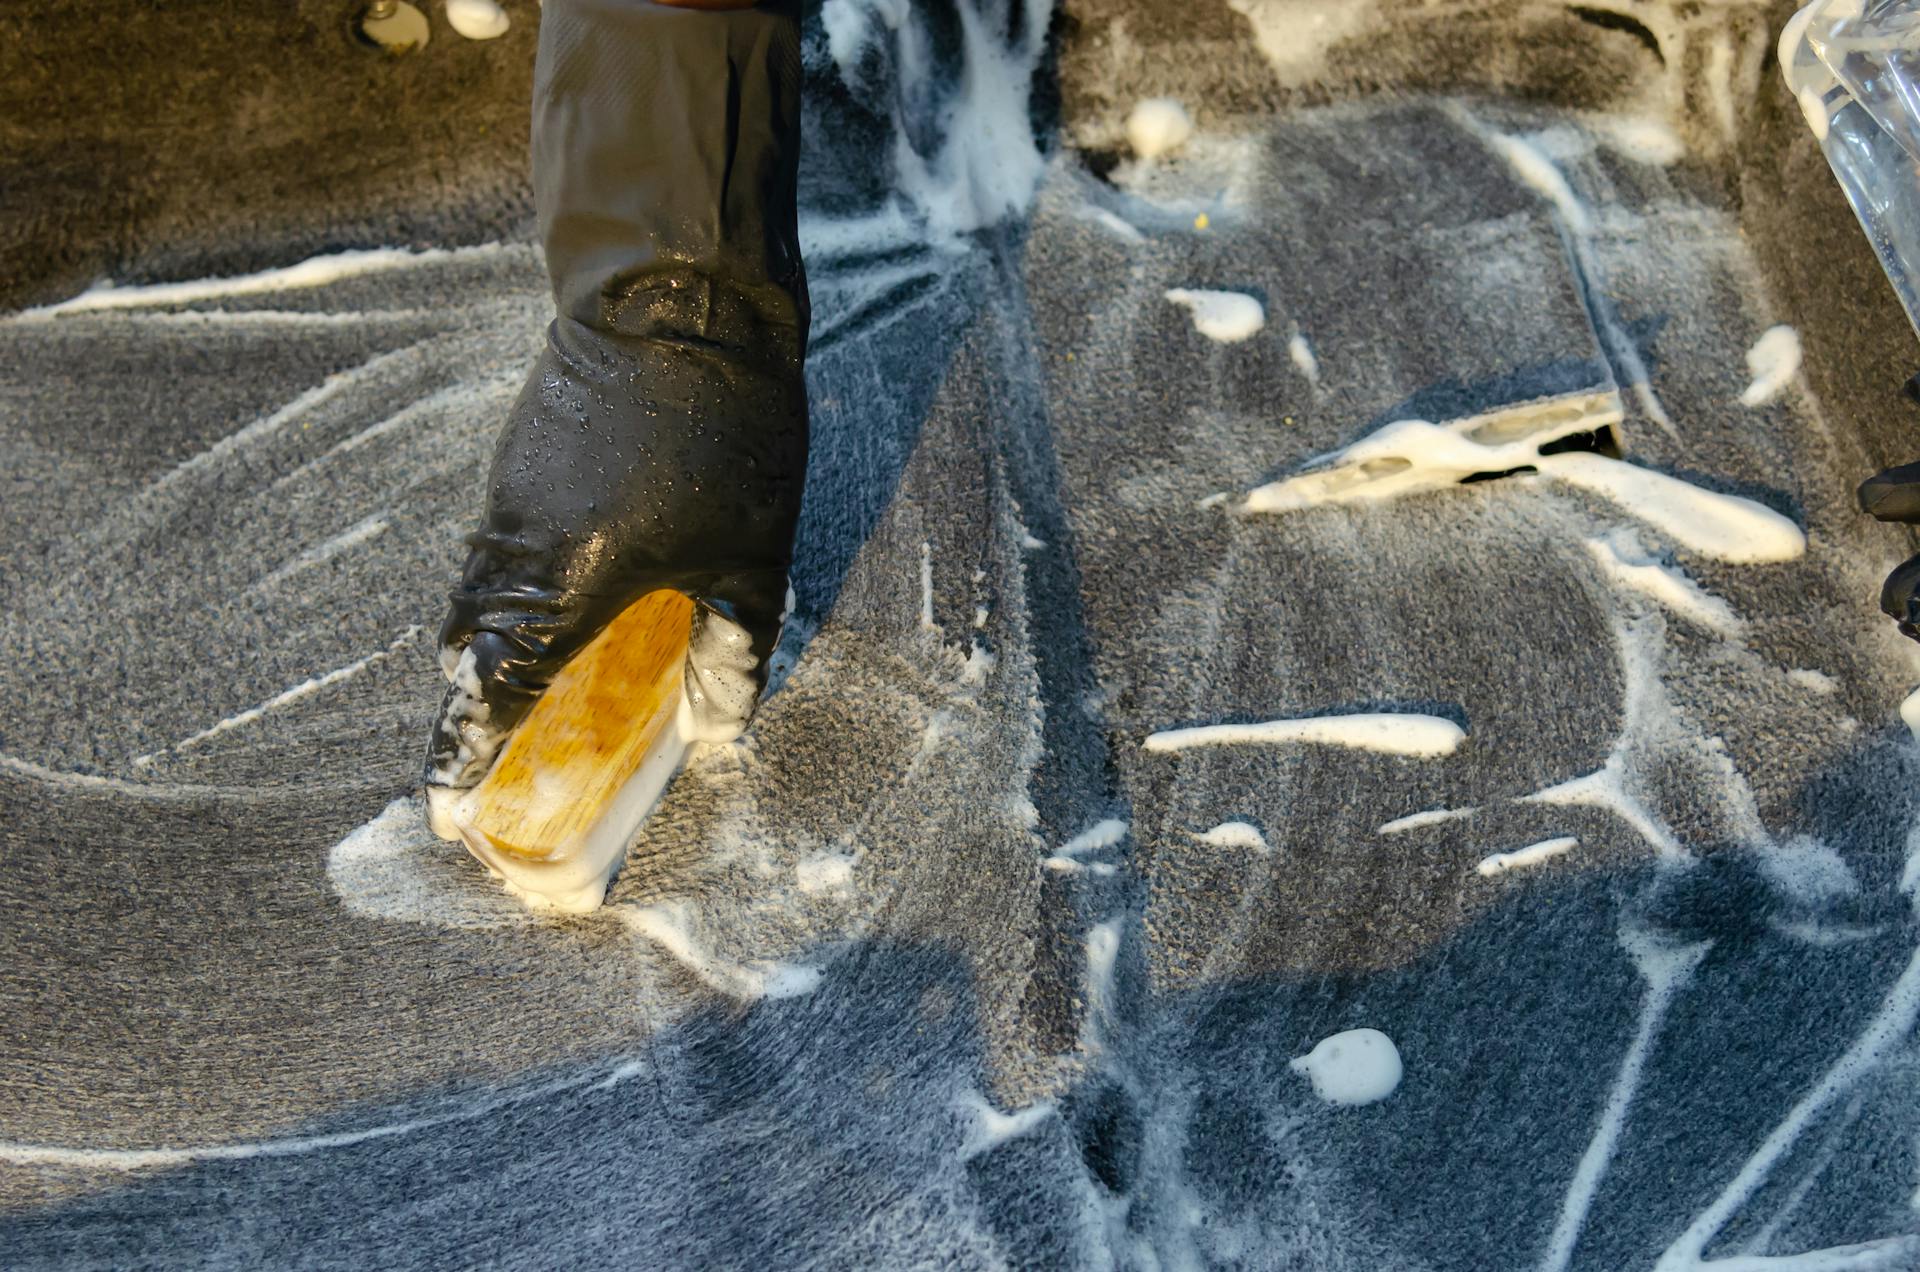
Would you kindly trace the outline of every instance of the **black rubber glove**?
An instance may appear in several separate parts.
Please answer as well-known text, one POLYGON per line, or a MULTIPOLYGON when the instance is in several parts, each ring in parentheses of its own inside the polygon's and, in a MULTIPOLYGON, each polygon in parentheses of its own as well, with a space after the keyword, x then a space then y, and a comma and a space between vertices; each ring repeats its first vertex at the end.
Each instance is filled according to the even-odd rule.
MULTIPOLYGON (((1879 520, 1920 525, 1920 462, 1887 469, 1859 486, 1858 495, 1861 508, 1879 520)), ((1884 582, 1880 607, 1898 623, 1899 629, 1906 636, 1920 641, 1920 556, 1914 556, 1893 571, 1884 582)))
POLYGON ((803 367, 809 308, 797 234, 796 177, 800 131, 799 0, 775 0, 738 13, 669 8, 646 0, 547 0, 542 17, 533 114, 532 150, 537 214, 558 311, 546 344, 497 442, 483 519, 441 633, 443 666, 453 681, 428 748, 428 787, 468 787, 481 780, 503 741, 566 662, 633 601, 658 588, 676 588, 697 601, 686 685, 691 720, 702 738, 736 736, 755 707, 787 607, 787 577, 806 464, 807 414, 803 367))

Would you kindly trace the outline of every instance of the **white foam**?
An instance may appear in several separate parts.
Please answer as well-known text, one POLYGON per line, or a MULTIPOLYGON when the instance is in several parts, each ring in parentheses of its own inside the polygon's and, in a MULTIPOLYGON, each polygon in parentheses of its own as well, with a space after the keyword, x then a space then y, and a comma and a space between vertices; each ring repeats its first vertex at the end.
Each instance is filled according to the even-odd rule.
POLYGON ((1602 140, 1617 153, 1637 162, 1657 166, 1669 166, 1685 156, 1687 148, 1680 136, 1666 123, 1649 117, 1613 117, 1596 120, 1596 128, 1602 140))
POLYGON ((1111 919, 1092 925, 1085 939, 1086 977, 1085 991, 1087 1006, 1083 1022, 1083 1044, 1090 1050, 1097 1049, 1105 1034, 1114 1006, 1114 971, 1121 939, 1120 919, 1111 919))
POLYGON ((376 514, 363 519, 339 533, 310 548, 301 551, 258 580, 254 587, 264 589, 276 586, 291 577, 330 560, 385 533, 391 527, 384 516, 376 514))
POLYGON ((457 34, 472 40, 491 40, 504 35, 510 26, 509 16, 501 6, 492 0, 445 0, 445 11, 449 24, 457 34))
POLYGON ((483 258, 511 249, 496 243, 463 248, 414 250, 393 248, 344 251, 312 257, 290 266, 243 275, 160 284, 120 286, 105 281, 59 304, 23 311, 17 319, 32 320, 100 310, 187 304, 199 301, 314 288, 357 276, 462 259, 483 258))
POLYGON ((1110 848, 1122 842, 1130 831, 1127 821, 1115 818, 1109 818, 1098 822, 1073 837, 1058 849, 1059 856, 1073 857, 1110 848))
POLYGON ((1309 1078, 1316 1095, 1330 1103, 1340 1105, 1362 1105, 1377 1102, 1390 1096, 1401 1082, 1405 1068, 1397 1048, 1389 1036, 1375 1029, 1363 1028, 1338 1033, 1320 1041, 1308 1054, 1291 1060, 1289 1067, 1309 1078))
POLYGON ((141 498, 151 498, 185 479, 220 463, 228 457, 274 434, 360 382, 371 378, 396 362, 418 359, 418 352, 410 347, 376 355, 355 367, 331 375, 268 414, 253 421, 176 465, 151 483, 142 493, 141 498))
POLYGON ((1753 381, 1740 394, 1739 401, 1744 407, 1757 407, 1775 400, 1792 382, 1800 370, 1802 359, 1802 343, 1795 328, 1782 324, 1770 328, 1762 334, 1746 354, 1746 362, 1753 381))
POLYGON ((1023 532, 1020 546, 1027 551, 1043 550, 1048 546, 1046 542, 1028 532, 1023 532))
POLYGON ((1310 79, 1323 68, 1325 55, 1343 41, 1361 35, 1380 21, 1375 0, 1344 0, 1330 5, 1324 0, 1228 0, 1229 7, 1246 17, 1253 28, 1256 43, 1282 84, 1293 86, 1310 79))
POLYGON ((970 644, 968 656, 960 671, 959 682, 965 686, 977 688, 985 684, 989 674, 998 663, 997 656, 984 644, 976 641, 970 644))
POLYGON ((200 744, 216 736, 251 723, 274 711, 281 709, 353 677, 393 656, 417 637, 422 629, 416 625, 405 630, 384 649, 350 663, 294 685, 263 702, 226 718, 161 750, 136 757, 134 762, 137 767, 145 767, 166 751, 181 751, 200 744))
POLYGON ((1574 193, 1557 166, 1535 145, 1521 138, 1488 131, 1485 138, 1520 180, 1554 205, 1573 232, 1584 237, 1592 233, 1591 217, 1585 205, 1574 193))
POLYGON ((0 769, 35 782, 73 790, 102 792, 147 799, 188 799, 197 800, 213 798, 257 802, 279 799, 268 787, 170 782, 131 781, 121 778, 56 769, 14 756, 0 753, 0 769))
POLYGON ((1663 856, 1684 857, 1689 855, 1669 829, 1654 816, 1640 799, 1629 790, 1626 780, 1626 751, 1618 747, 1601 769, 1522 797, 1522 802, 1536 802, 1565 807, 1595 807, 1611 812, 1626 822, 1663 856))
POLYGON ((176 1168, 201 1161, 226 1161, 306 1155, 409 1134, 447 1124, 476 1119, 508 1107, 582 1089, 602 1090, 641 1071, 633 1062, 624 1062, 597 1080, 570 1078, 516 1091, 465 1101, 446 1111, 416 1119, 331 1134, 216 1145, 138 1149, 99 1149, 60 1147, 0 1141, 0 1160, 10 1164, 84 1170, 124 1172, 160 1168, 176 1168))
MULTIPOLYGON (((1552 203, 1566 226, 1570 248, 1584 282, 1583 288, 1602 284, 1589 250, 1594 226, 1591 215, 1554 162, 1537 146, 1527 140, 1492 131, 1460 111, 1463 122, 1477 133, 1508 165, 1518 179, 1552 203)), ((1593 296, 1583 294, 1583 303, 1612 362, 1630 382, 1635 395, 1645 413, 1668 434, 1677 438, 1676 430, 1652 386, 1650 374, 1630 334, 1621 327, 1610 306, 1593 296)))
POLYGON ((1027 1134, 1054 1116, 1056 1109, 1052 1101, 1040 1101, 1010 1114, 1002 1113, 984 1096, 976 1092, 968 1092, 961 1097, 959 1104, 970 1120, 969 1132, 958 1153, 960 1160, 971 1160, 1010 1140, 1027 1134))
POLYGON ((732 742, 742 735, 759 700, 760 686, 754 675, 759 661, 753 651, 752 637, 742 625, 711 607, 697 606, 691 623, 686 668, 691 675, 679 700, 681 733, 687 741, 718 745, 732 742))
MULTIPOLYGON (((893 145, 894 187, 909 201, 932 241, 945 244, 1025 211, 1046 167, 1031 126, 1031 96, 1035 73, 1047 51, 1047 35, 1053 14, 1053 0, 1035 0, 1019 7, 1020 22, 1010 30, 1005 12, 984 16, 975 0, 962 0, 954 7, 961 35, 960 75, 953 97, 943 105, 944 132, 930 152, 922 153, 902 121, 896 120, 893 145)), ((857 86, 866 49, 876 42, 890 43, 897 82, 918 88, 934 81, 931 37, 907 0, 829 0, 821 12, 830 50, 846 81, 857 86)))
POLYGON ((1192 135, 1194 128, 1192 120, 1182 102, 1171 98, 1153 98, 1139 101, 1130 113, 1126 122, 1126 135, 1135 154, 1144 159, 1154 159, 1180 149, 1192 135))
POLYGON ((828 39, 828 48, 844 79, 851 82, 857 78, 860 61, 873 38, 872 24, 877 20, 888 32, 897 32, 910 15, 909 0, 827 0, 821 7, 821 22, 828 39))
POLYGON ((1228 344, 1243 342, 1259 332, 1266 324, 1265 308, 1253 297, 1239 292, 1199 289, 1170 289, 1165 294, 1167 300, 1185 307, 1190 311, 1195 329, 1215 342, 1228 344))
POLYGON ((334 893, 346 908, 365 917, 459 929, 483 929, 530 925, 538 920, 506 893, 482 881, 459 850, 442 842, 427 828, 423 800, 416 794, 394 799, 381 812, 343 837, 327 854, 327 876, 334 893))
POLYGON ((842 889, 850 885, 854 863, 852 856, 842 853, 828 853, 814 856, 796 863, 795 869, 797 886, 804 892, 814 894, 842 889))
POLYGON ((1421 758, 1433 758, 1453 753, 1466 738, 1466 732, 1451 720, 1417 713, 1367 713, 1350 715, 1285 719, 1253 724, 1201 726, 1156 732, 1144 741, 1145 750, 1168 753, 1197 747, 1243 744, 1305 743, 1337 746, 1421 758))
POLYGON ((1320 370, 1318 360, 1310 343, 1304 334, 1296 332, 1290 337, 1288 348, 1290 360, 1310 385, 1317 386, 1319 382, 1320 370))
POLYGON ((731 997, 748 1000, 788 998, 812 993, 822 978, 818 968, 762 960, 745 964, 731 963, 703 948, 693 935, 691 911, 684 903, 671 902, 642 907, 619 905, 611 910, 630 931, 654 944, 693 972, 705 985, 731 997))
POLYGON ((409 430, 427 418, 439 423, 455 422, 464 423, 477 418, 492 418, 495 408, 517 393, 525 378, 522 371, 507 369, 474 381, 455 383, 431 392, 337 442, 313 458, 275 479, 267 489, 270 496, 302 481, 337 459, 394 433, 409 430))
POLYGON ((1726 601, 1705 591, 1678 567, 1662 563, 1647 551, 1633 531, 1622 529, 1605 536, 1587 540, 1586 546, 1608 580, 1653 600, 1674 613, 1702 627, 1727 636, 1737 636, 1745 630, 1745 623, 1726 601))
POLYGON ((1476 867, 1477 872, 1484 877, 1493 877, 1511 871, 1530 868, 1567 854, 1579 845, 1576 837, 1560 837, 1539 842, 1517 850, 1489 855, 1480 861, 1476 867))
POLYGON ((1135 226, 1111 210, 1091 205, 1083 205, 1080 215, 1099 225, 1126 243, 1136 245, 1146 243, 1146 236, 1135 226))
POLYGON ((1376 828, 1376 833, 1382 835, 1392 835, 1415 829, 1472 816, 1478 809, 1474 807, 1458 809, 1436 809, 1419 812, 1390 821, 1376 828))
POLYGON ((1707 490, 1666 474, 1592 453, 1540 454, 1537 440, 1483 444, 1461 432, 1422 420, 1401 420, 1385 426, 1325 460, 1316 470, 1261 486, 1249 493, 1242 508, 1249 513, 1282 512, 1338 503, 1383 500, 1407 494, 1448 488, 1474 474, 1533 467, 1545 476, 1606 498, 1634 517, 1661 530, 1689 549, 1736 564, 1793 560, 1805 553, 1806 537, 1792 520, 1752 500, 1707 490))
POLYGON ((1635 1031, 1593 1135, 1569 1183, 1557 1221, 1541 1264, 1542 1272, 1565 1272, 1601 1181, 1614 1156, 1652 1044, 1677 992, 1687 983, 1710 948, 1709 941, 1683 946, 1668 945, 1645 933, 1629 929, 1621 932, 1621 941, 1647 986, 1635 1031))
POLYGON ((1840 683, 1835 677, 1816 669, 1798 668, 1787 671, 1787 679, 1796 686, 1821 695, 1832 695, 1838 693, 1842 687, 1840 683))
POLYGON ((1193 835, 1200 842, 1215 847, 1266 852, 1271 850, 1260 829, 1247 822, 1234 820, 1221 823, 1204 832, 1193 835))
POLYGON ((1917 689, 1903 699, 1899 707, 1899 714, 1903 722, 1916 738, 1920 738, 1920 689, 1917 689))
POLYGON ((923 630, 931 630, 935 627, 933 587, 933 573, 931 557, 932 549, 930 541, 923 541, 920 547, 920 561, 919 572, 921 592, 920 625, 923 630))
POLYGON ((1767 845, 1758 854, 1758 866, 1770 883, 1785 896, 1804 905, 1820 906, 1858 895, 1862 889, 1859 880, 1843 857, 1831 847, 1805 836, 1797 836, 1784 843, 1767 845))
MULTIPOLYGON (((1654 1272, 1692 1272, 1701 1266, 1705 1246, 1714 1239, 1745 1203, 1765 1184, 1773 1169, 1828 1106, 1852 1089, 1906 1043, 1920 1014, 1920 949, 1916 951, 1873 1019, 1758 1147, 1714 1201, 1672 1243, 1654 1266, 1654 1272)), ((1869 1267, 1875 1265, 1857 1261, 1850 1264, 1830 1262, 1831 1267, 1869 1267)), ((1902 1265, 1890 1261, 1877 1266, 1894 1267, 1902 1265)), ((1710 1266, 1722 1267, 1722 1260, 1714 1260, 1710 1266)))
POLYGON ((1669 535, 1681 545, 1718 560, 1744 564, 1780 562, 1801 558, 1806 548, 1806 536, 1790 518, 1749 499, 1709 491, 1675 477, 1595 454, 1569 453, 1536 460, 1542 473, 1608 499, 1630 514, 1669 535))

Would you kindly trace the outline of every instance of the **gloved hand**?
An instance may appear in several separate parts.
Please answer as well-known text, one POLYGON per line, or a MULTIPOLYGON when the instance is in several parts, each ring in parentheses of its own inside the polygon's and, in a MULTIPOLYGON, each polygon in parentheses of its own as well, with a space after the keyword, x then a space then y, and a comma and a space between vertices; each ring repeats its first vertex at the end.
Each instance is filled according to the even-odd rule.
POLYGON ((677 588, 697 602, 685 684, 697 735, 713 741, 737 735, 755 706, 787 607, 787 577, 804 476, 808 433, 803 366, 809 309, 797 235, 796 178, 799 141, 799 0, 771 0, 746 11, 697 11, 640 0, 547 0, 542 15, 532 134, 536 207, 557 309, 546 344, 496 444, 484 515, 441 633, 443 667, 452 681, 426 756, 428 788, 476 785, 509 734, 567 661, 633 601, 658 588, 677 588))
MULTIPOLYGON (((1920 524, 1920 462, 1885 469, 1859 486, 1858 497, 1862 510, 1883 521, 1920 524)), ((1906 636, 1920 641, 1920 555, 1908 560, 1890 574, 1883 585, 1880 608, 1898 622, 1899 630, 1906 636)))

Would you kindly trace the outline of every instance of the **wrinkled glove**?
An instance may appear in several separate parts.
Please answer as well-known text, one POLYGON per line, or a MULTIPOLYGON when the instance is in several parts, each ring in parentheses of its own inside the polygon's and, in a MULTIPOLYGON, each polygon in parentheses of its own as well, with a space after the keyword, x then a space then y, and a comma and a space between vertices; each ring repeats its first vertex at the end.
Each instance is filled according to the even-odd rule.
POLYGON ((687 717, 703 740, 736 737, 755 708, 786 611, 788 569, 800 506, 808 437, 803 365, 809 308, 797 234, 796 177, 800 128, 799 0, 772 0, 745 11, 702 12, 636 0, 546 0, 541 23, 532 130, 535 199, 558 317, 496 444, 483 517, 441 632, 443 666, 452 682, 428 747, 428 789, 478 784, 506 738, 566 663, 618 614, 649 591, 673 587, 696 601, 686 678, 687 717))
MULTIPOLYGON (((1889 468, 1859 486, 1858 496, 1861 509, 1880 520, 1920 525, 1920 462, 1889 468)), ((1909 559, 1890 574, 1883 585, 1880 608, 1896 621, 1902 634, 1920 641, 1920 555, 1909 559)))

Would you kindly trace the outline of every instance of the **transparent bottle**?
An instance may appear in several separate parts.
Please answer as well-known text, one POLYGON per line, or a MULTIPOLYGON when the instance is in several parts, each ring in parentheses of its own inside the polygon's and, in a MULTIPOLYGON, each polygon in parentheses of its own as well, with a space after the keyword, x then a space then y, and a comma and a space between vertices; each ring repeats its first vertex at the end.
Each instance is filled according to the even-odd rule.
POLYGON ((1780 39, 1780 60, 1784 75, 1915 328, 1920 336, 1920 0, 1813 0, 1790 20, 1780 39))

